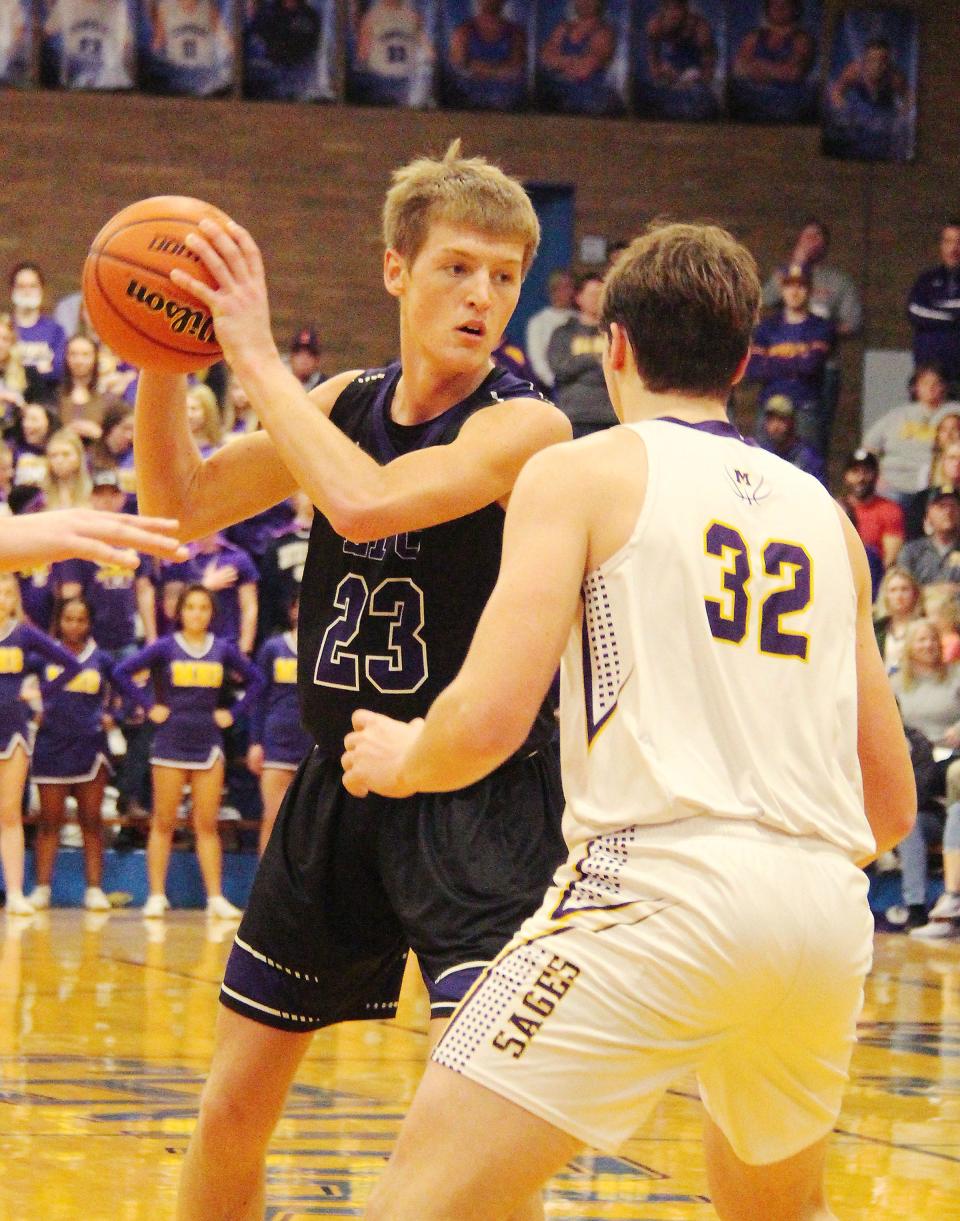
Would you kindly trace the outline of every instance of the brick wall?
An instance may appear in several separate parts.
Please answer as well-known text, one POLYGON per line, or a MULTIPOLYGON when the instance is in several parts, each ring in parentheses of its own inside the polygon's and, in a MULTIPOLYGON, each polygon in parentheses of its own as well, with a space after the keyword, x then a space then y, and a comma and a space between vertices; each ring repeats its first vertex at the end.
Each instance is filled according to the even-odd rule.
MULTIPOLYGON (((380 284, 379 207, 393 167, 419 152, 438 152, 458 134, 469 152, 481 152, 524 179, 574 184, 577 232, 622 237, 657 213, 714 218, 730 226, 751 246, 764 269, 785 256, 797 221, 810 212, 827 218, 834 230, 833 260, 862 284, 868 316, 865 340, 869 346, 908 346, 909 333, 902 315, 906 293, 917 270, 935 261, 937 229, 945 214, 960 212, 960 100, 955 63, 960 4, 955 0, 916 0, 922 14, 920 125, 917 162, 904 166, 844 163, 821 158, 817 129, 679 125, 542 116, 487 116, 467 113, 390 111, 333 105, 319 106, 39 92, 0 92, 0 269, 23 257, 36 258, 48 271, 52 297, 76 288, 85 249, 92 235, 114 211, 138 198, 157 193, 187 193, 210 199, 250 227, 266 254, 277 338, 282 342, 303 320, 316 319, 323 331, 330 369, 381 362, 395 352, 395 308, 380 284)), ((846 377, 838 449, 857 431, 859 373, 863 343, 845 344, 846 377)))

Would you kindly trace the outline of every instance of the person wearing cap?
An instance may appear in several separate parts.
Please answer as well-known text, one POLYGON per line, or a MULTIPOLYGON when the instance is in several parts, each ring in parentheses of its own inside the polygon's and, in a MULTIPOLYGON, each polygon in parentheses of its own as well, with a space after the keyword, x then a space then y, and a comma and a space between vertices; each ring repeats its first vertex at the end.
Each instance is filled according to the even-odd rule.
POLYGON ((865 547, 874 549, 881 557, 884 569, 889 568, 897 558, 905 538, 905 514, 899 504, 876 494, 879 466, 877 456, 868 450, 860 448, 850 454, 844 468, 842 501, 850 516, 865 547))
POLYGON ((928 496, 924 522, 925 536, 906 543, 899 554, 898 562, 923 586, 935 583, 946 582, 960 586, 960 488, 947 484, 931 490, 928 496))
POLYGON ((908 382, 909 401, 885 413, 868 428, 863 437, 863 447, 878 455, 880 475, 878 486, 880 493, 906 506, 911 496, 928 486, 932 450, 938 426, 945 415, 960 412, 960 403, 948 400, 947 383, 938 365, 927 364, 916 367, 908 382))
POLYGON ((783 304, 783 283, 788 267, 799 264, 806 268, 811 278, 810 312, 833 323, 837 334, 841 338, 857 334, 862 329, 863 309, 858 289, 850 275, 826 263, 830 245, 830 230, 825 222, 815 217, 809 217, 801 225, 790 258, 785 266, 778 267, 769 277, 763 288, 762 305, 764 309, 780 308, 783 304))
POLYGON ((766 402, 761 419, 761 431, 758 439, 761 447, 775 454, 826 485, 827 479, 826 467, 823 458, 808 444, 797 436, 795 412, 791 401, 786 395, 773 395, 766 402))
POLYGON ((825 368, 834 346, 835 332, 832 323, 813 315, 809 309, 810 277, 804 265, 796 264, 789 268, 782 284, 784 307, 779 316, 761 321, 755 330, 746 377, 760 385, 761 424, 766 403, 773 395, 784 395, 793 403, 798 435, 825 457, 828 449, 830 420, 824 408, 823 385, 825 368))
POLYGON ((321 372, 322 351, 318 333, 312 326, 305 326, 294 335, 290 343, 288 365, 303 387, 308 392, 325 380, 325 375, 321 372))

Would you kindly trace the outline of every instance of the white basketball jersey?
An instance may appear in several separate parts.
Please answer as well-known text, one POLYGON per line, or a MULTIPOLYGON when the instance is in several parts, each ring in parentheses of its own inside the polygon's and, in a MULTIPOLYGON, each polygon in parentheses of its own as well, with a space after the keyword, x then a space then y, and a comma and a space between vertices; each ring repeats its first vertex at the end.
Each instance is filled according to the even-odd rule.
POLYGON ((823 486, 777 457, 743 441, 729 425, 653 420, 631 426, 648 447, 649 477, 645 501, 629 542, 583 582, 583 626, 573 631, 562 661, 561 742, 566 801, 564 832, 570 846, 611 830, 705 815, 754 821, 789 834, 825 839, 860 859, 873 851, 874 841, 865 816, 858 756, 855 651, 856 596, 837 508, 823 486))
POLYGON ((412 71, 420 30, 419 16, 415 10, 404 7, 378 5, 369 11, 368 17, 371 42, 368 63, 369 70, 385 77, 406 78, 412 71))
POLYGON ((213 11, 213 0, 203 0, 199 3, 185 4, 178 0, 158 0, 158 10, 163 18, 166 35, 164 58, 168 63, 186 68, 210 68, 215 66, 217 50, 213 11))

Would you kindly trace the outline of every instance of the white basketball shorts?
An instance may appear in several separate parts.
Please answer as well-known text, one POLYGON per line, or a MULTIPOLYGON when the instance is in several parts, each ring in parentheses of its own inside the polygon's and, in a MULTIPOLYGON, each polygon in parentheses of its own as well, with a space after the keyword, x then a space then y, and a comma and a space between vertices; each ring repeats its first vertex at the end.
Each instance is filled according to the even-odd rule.
POLYGON ((829 1133, 839 1113, 872 951, 873 921, 867 904, 867 878, 841 851, 825 842, 790 837, 751 823, 700 817, 668 825, 627 829, 580 844, 559 872, 543 903, 464 998, 434 1053, 434 1059, 599 1149, 613 1152, 635 1131, 671 1084, 691 1071, 697 1074, 703 1104, 743 1162, 760 1165, 790 1157, 829 1133))

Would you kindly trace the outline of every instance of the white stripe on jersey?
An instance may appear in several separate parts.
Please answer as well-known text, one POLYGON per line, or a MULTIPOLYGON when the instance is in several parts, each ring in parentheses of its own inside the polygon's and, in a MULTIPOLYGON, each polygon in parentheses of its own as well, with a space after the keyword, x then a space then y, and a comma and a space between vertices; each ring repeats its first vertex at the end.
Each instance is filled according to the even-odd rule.
POLYGON ((855 655, 856 596, 836 504, 817 481, 732 433, 723 435, 657 419, 631 426, 648 446, 649 477, 645 502, 628 544, 584 580, 584 623, 570 635, 562 665, 561 734, 566 810, 563 829, 569 846, 613 830, 707 814, 753 820, 785 833, 821 838, 860 858, 875 846, 864 813, 858 756, 855 655))

